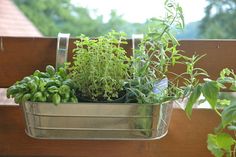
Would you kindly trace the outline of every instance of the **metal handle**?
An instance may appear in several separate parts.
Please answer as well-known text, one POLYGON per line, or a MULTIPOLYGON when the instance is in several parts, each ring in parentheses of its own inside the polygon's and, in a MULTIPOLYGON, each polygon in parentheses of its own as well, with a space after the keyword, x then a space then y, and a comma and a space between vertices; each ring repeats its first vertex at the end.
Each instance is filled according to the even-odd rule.
POLYGON ((60 33, 58 33, 57 42, 57 46, 56 61, 56 69, 57 69, 63 65, 67 60, 68 47, 70 34, 60 33))
POLYGON ((132 37, 132 42, 133 56, 136 57, 138 56, 135 54, 135 50, 139 48, 139 45, 144 36, 143 34, 133 34, 132 37))

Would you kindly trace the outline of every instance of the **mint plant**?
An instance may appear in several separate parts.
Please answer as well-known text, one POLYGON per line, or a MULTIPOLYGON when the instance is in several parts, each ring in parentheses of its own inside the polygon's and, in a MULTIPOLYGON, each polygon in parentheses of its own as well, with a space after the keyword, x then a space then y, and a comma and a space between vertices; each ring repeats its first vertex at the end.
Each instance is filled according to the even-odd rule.
MULTIPOLYGON (((228 157, 235 157, 236 155, 236 104, 235 102, 231 102, 224 99, 219 99, 218 97, 218 104, 219 104, 218 108, 220 108, 222 112, 221 112, 216 108, 218 107, 213 106, 213 108, 220 117, 221 121, 219 125, 215 130, 215 134, 209 134, 208 137, 208 149, 217 157, 222 157, 225 155, 228 157), (231 135, 228 133, 232 133, 231 135)), ((221 71, 220 76, 217 80, 217 84, 219 89, 224 89, 228 87, 231 91, 236 92, 236 75, 233 70, 226 68, 221 71)))
POLYGON ((71 79, 68 79, 67 73, 65 67, 60 67, 58 71, 55 71, 54 67, 49 65, 46 68, 46 72, 41 72, 37 69, 33 74, 33 75, 25 77, 23 80, 17 82, 13 85, 7 89, 7 97, 10 98, 10 97, 14 98, 15 103, 21 104, 27 101, 40 102, 52 102, 56 105, 60 103, 73 102, 73 103, 77 102, 77 98, 76 98, 74 89, 73 88, 73 83, 71 79))
POLYGON ((209 103, 211 107, 217 114, 221 119, 219 126, 215 130, 215 134, 209 134, 207 142, 208 144, 208 148, 214 156, 218 157, 222 157, 226 155, 228 157, 236 156, 236 139, 235 141, 236 133, 236 104, 227 100, 219 98, 220 91, 227 88, 233 92, 236 92, 236 75, 233 70, 226 68, 221 71, 220 76, 217 80, 206 79, 204 83, 199 83, 193 91, 190 96, 185 110, 188 117, 190 117, 192 112, 193 106, 198 100, 201 94, 205 99, 209 103), (228 133, 230 130, 234 137, 228 133), (226 133, 225 130, 229 130, 226 133))

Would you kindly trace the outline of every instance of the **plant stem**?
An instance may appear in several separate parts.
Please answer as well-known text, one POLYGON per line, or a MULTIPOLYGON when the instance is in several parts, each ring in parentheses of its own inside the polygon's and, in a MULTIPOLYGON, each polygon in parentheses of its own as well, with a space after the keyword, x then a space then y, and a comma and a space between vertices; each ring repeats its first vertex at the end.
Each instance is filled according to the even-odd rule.
POLYGON ((233 153, 233 157, 236 157, 236 143, 234 146, 233 152, 231 153, 233 153))
POLYGON ((221 117, 221 113, 216 109, 214 109, 217 114, 221 117))
POLYGON ((170 24, 170 25, 166 26, 163 31, 161 35, 159 37, 160 40, 164 34, 165 33, 167 32, 167 28, 168 30, 173 23, 174 23, 176 18, 177 18, 177 13, 176 13, 170 24))

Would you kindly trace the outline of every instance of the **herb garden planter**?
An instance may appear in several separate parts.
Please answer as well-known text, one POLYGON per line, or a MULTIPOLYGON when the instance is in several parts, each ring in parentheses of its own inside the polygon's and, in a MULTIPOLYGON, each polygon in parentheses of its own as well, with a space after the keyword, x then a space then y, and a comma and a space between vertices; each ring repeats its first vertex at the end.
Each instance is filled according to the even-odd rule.
POLYGON ((161 105, 143 105, 132 103, 122 103, 118 104, 114 103, 85 103, 71 104, 67 103, 56 106, 51 103, 45 103, 25 102, 22 106, 25 118, 26 126, 26 133, 33 138, 52 139, 119 139, 123 140, 130 139, 159 139, 167 134, 169 124, 172 110, 172 102, 161 105))
MULTIPOLYGON (((101 102, 88 99, 83 100, 82 98, 77 95, 79 102, 77 103, 60 103, 55 105, 57 101, 53 101, 53 103, 26 101, 21 104, 25 118, 26 132, 30 137, 41 139, 107 139, 126 140, 130 139, 134 140, 155 139, 159 139, 167 134, 169 124, 173 105, 173 101, 161 104, 152 105, 148 104, 128 103, 121 103, 126 99, 125 95, 112 101, 101 102)), ((61 33, 58 38, 57 59, 56 64, 58 68, 66 61, 69 37, 70 36, 60 37, 61 33)), ((156 83, 154 92, 160 92, 161 89, 166 89, 168 85, 168 79, 166 78, 156 83)), ((62 85, 60 88, 56 88, 48 87, 48 93, 62 89, 62 85)), ((49 74, 53 72, 52 68, 46 68, 49 74)), ((67 92, 65 89, 58 93, 63 93, 67 92)), ((57 79, 61 75, 54 74, 57 79)))
POLYGON ((182 16, 182 12, 171 5, 167 5, 176 12, 176 15, 169 16, 161 24, 159 20, 154 19, 149 31, 137 46, 133 45, 133 55, 129 57, 124 47, 127 43, 124 33, 112 31, 103 36, 93 39, 82 35, 74 43, 76 46, 73 51, 73 62, 67 63, 67 55, 69 36, 67 35, 59 34, 58 41, 56 59, 56 71, 52 65, 47 66, 45 72, 37 70, 30 76, 26 77, 9 88, 7 93, 8 97, 13 97, 16 103, 20 103, 24 112, 26 125, 26 133, 33 138, 54 139, 158 139, 167 134, 169 124, 174 101, 190 95, 195 83, 199 81, 194 77, 199 73, 195 70, 194 65, 198 57, 189 58, 180 54, 176 48, 179 44, 170 31, 171 25, 179 24, 183 24, 182 16), (180 75, 176 74, 176 78, 171 80, 166 79, 169 73, 174 74, 168 69, 178 63, 179 64, 186 64, 188 71, 180 75), (185 78, 184 75, 187 75, 184 86, 179 86, 179 79, 185 78), (124 95, 125 99, 123 102, 109 103, 122 97, 124 95), (89 102, 85 102, 77 96, 79 94, 85 98, 89 98, 89 102), (189 74, 191 79, 187 80, 189 74), (172 22, 176 20, 176 24, 172 22))

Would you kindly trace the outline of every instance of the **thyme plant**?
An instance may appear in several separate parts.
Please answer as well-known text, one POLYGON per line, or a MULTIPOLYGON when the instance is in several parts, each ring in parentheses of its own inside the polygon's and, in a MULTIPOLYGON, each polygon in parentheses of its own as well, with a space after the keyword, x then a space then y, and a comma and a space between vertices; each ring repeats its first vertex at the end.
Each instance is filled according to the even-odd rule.
POLYGON ((129 74, 129 65, 130 59, 126 56, 126 52, 121 46, 121 44, 128 44, 125 40, 125 34, 112 31, 105 35, 101 36, 96 39, 91 39, 83 35, 79 36, 80 40, 75 42, 76 47, 74 50, 73 63, 71 67, 72 78, 75 82, 79 91, 83 97, 86 97, 93 100, 106 100, 110 101, 119 97, 121 93, 124 89, 124 84, 129 74))

